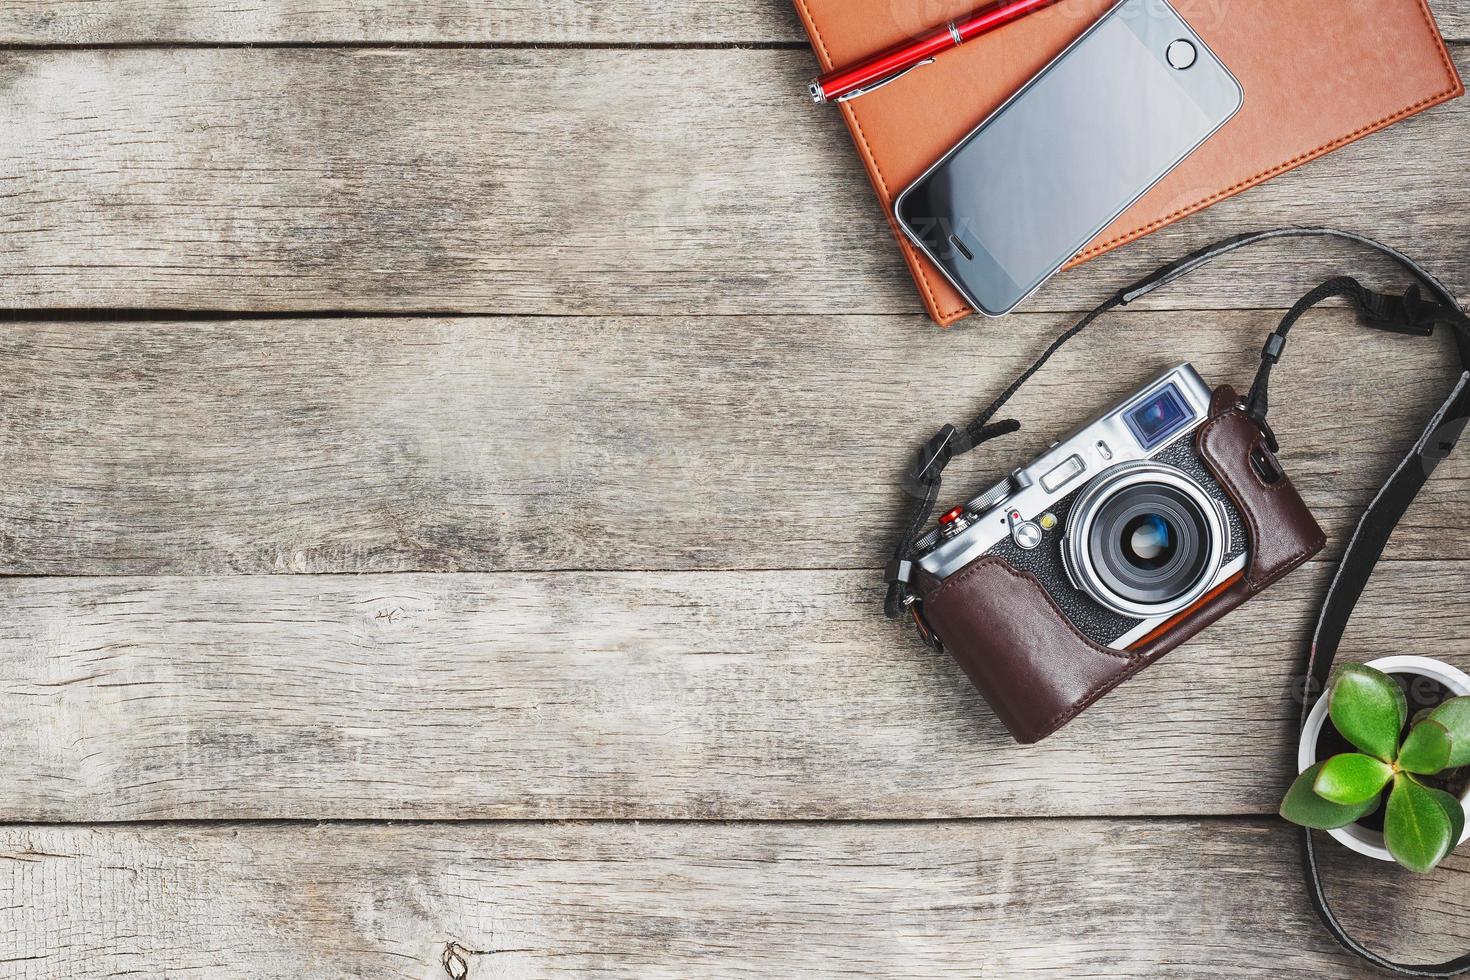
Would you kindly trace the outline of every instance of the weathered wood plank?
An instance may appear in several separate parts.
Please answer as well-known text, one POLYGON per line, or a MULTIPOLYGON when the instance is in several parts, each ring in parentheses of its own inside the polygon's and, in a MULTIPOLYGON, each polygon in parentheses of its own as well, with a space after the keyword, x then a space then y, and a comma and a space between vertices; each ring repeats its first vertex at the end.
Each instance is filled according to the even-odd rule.
MULTIPOLYGON (((780 0, 753 0, 724 4, 659 3, 654 0, 556 0, 535 4, 455 0, 198 0, 9 0, 0 11, 0 43, 81 45, 115 43, 444 43, 479 44, 797 43, 806 41, 791 3, 780 0)), ((1453 7, 1464 0, 1448 0, 1453 7)))
MULTIPOLYGON (((66 324, 12 322, 0 332, 0 573, 103 574, 552 569, 879 568, 907 507, 896 480, 917 446, 944 420, 966 418, 1014 377, 1071 319, 1063 314, 1009 317, 1006 341, 984 346, 893 317, 401 319, 66 324)), ((1285 464, 1333 537, 1340 542, 1449 384, 1448 355, 1433 343, 1366 330, 1340 310, 1304 320, 1274 381, 1272 419, 1283 439, 1285 464)), ((963 500, 1171 362, 1191 357, 1207 379, 1247 384, 1276 313, 1129 313, 1104 319, 1070 345, 1014 404, 1029 429, 952 466, 946 499, 963 500)), ((1390 548, 1391 558, 1470 558, 1470 465, 1454 457, 1441 467, 1390 548)))
MULTIPOLYGON (((416 0, 412 2, 324 0, 116 0, 103 4, 85 0, 11 0, 0 8, 0 43, 48 44, 157 43, 350 43, 354 42, 451 43, 800 43, 806 41, 788 1, 764 0, 719 4, 671 4, 648 0, 555 0, 534 5, 476 3, 471 0, 416 0)), ((1450 38, 1470 38, 1470 5, 1464 0, 1431 0, 1442 30, 1450 38)), ((935 22, 975 5, 965 0, 931 3, 935 22)))
MULTIPOLYGON (((1319 563, 1300 571, 1113 693, 1041 747, 1016 747, 948 658, 923 648, 908 630, 882 620, 872 572, 600 573, 199 578, 0 579, 0 784, 0 819, 19 821, 220 818, 896 818, 984 816, 1273 813, 1288 782, 1292 681, 1330 565, 1319 563)), ((1470 563, 1385 563, 1356 616, 1344 658, 1422 651, 1460 662, 1470 634, 1462 599, 1470 590, 1470 563)))
MULTIPOLYGON (((814 61, 801 50, 145 50, 13 51, 0 60, 0 129, 6 132, 5 249, 0 254, 0 305, 16 307, 117 307, 266 310, 465 311, 495 313, 919 313, 916 293, 838 117, 806 103, 803 86, 814 61)), ((1377 234, 1421 257, 1459 289, 1470 290, 1470 273, 1458 244, 1470 193, 1461 162, 1470 105, 1462 100, 1402 124, 1060 278, 1031 301, 1030 309, 1082 309, 1127 278, 1224 234, 1284 223, 1336 224, 1377 234)), ((1148 302, 1181 308, 1286 306, 1314 279, 1364 264, 1360 256, 1299 244, 1252 256, 1148 302)))
MULTIPOLYGON (((1309 911, 1297 877, 1294 833, 1276 821, 1134 821, 792 825, 421 825, 409 827, 178 826, 77 829, 13 828, 0 832, 0 961, 15 980, 145 975, 274 978, 396 977, 443 980, 442 958, 448 941, 485 953, 466 957, 469 980, 500 976, 1108 977, 1257 978, 1268 965, 1273 978, 1374 977, 1337 948, 1309 911)), ((1380 867, 1354 866, 1351 919, 1370 939, 1411 957, 1457 953, 1470 933, 1470 919, 1455 883, 1470 866, 1458 857, 1453 866, 1418 881, 1391 875, 1398 906, 1379 904, 1387 886, 1380 867)))

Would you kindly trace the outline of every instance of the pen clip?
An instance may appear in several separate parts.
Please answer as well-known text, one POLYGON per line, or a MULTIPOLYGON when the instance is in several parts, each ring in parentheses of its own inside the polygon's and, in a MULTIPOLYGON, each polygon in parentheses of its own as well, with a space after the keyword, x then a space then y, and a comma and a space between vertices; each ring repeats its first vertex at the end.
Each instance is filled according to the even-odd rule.
POLYGON ((834 101, 841 103, 872 92, 893 82, 913 71, 926 65, 934 63, 934 57, 929 57, 893 74, 887 76, 865 87, 856 89, 840 97, 834 101))

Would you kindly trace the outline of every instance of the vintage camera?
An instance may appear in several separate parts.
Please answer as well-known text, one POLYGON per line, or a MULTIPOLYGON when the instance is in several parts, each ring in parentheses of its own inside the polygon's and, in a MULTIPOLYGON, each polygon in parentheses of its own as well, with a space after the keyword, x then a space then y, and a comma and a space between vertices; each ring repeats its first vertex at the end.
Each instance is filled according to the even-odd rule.
POLYGON ((993 554, 1034 575, 1081 633, 1098 643, 1121 651, 1191 606, 1244 568, 1246 543, 1240 515, 1196 453, 1188 436, 1206 421, 1212 393, 1194 369, 1186 363, 1169 370, 1116 407, 1087 424, 979 496, 941 516, 938 527, 918 543, 919 567, 941 581, 983 554, 993 554))
POLYGON ((915 545, 920 620, 964 668, 1019 741, 1034 741, 1055 730, 1112 687, 1322 548, 1323 534, 1279 466, 1268 431, 1243 411, 1232 389, 1212 392, 1192 366, 1183 363, 1165 372, 980 495, 941 516, 937 527, 915 545))

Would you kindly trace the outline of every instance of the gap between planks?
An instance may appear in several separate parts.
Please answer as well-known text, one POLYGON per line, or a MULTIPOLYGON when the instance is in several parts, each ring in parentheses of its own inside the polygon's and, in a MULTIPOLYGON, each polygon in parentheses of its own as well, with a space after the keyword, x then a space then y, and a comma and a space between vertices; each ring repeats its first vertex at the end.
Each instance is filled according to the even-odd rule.
MULTIPOLYGON (((133 307, 121 306, 104 308, 18 307, 0 309, 0 332, 10 323, 26 322, 60 324, 88 323, 105 324, 145 322, 176 323, 201 323, 307 320, 350 320, 369 319, 402 320, 430 319, 437 320, 488 319, 497 315, 471 309, 358 310, 349 308, 270 310, 253 309, 231 310, 133 307)), ((637 314, 597 311, 572 315, 547 312, 514 314, 515 319, 580 320, 624 320, 634 316, 643 320, 736 320, 760 317, 804 317, 813 315, 795 309, 764 314, 720 311, 694 314, 686 312, 654 312, 637 314)), ((1169 306, 1169 315, 1217 315, 1225 313, 1285 315, 1288 308, 1278 305, 1216 307, 1169 306)), ((918 318, 917 314, 836 311, 820 314, 825 319, 888 317, 906 323, 918 318)), ((1095 306, 1069 310, 1019 310, 1009 316, 1022 317, 1029 315, 1083 316, 1095 306)), ((973 323, 951 328, 932 327, 936 334, 957 336, 976 327, 973 323)), ((1316 309, 1348 309, 1347 301, 1333 297, 1317 305, 1316 309)), ((1108 296, 1098 298, 1099 305, 1108 296)))
MULTIPOLYGON (((802 51, 810 48, 806 41, 650 42, 533 41, 515 42, 481 42, 383 41, 361 40, 357 41, 132 41, 76 43, 0 43, 0 52, 99 51, 254 50, 319 50, 486 51, 551 50, 656 51, 802 51)), ((1470 44, 1470 38, 1444 37, 1445 44, 1452 49, 1470 44)))
MULTIPOLYGON (((435 576, 522 577, 528 574, 552 576, 590 574, 609 576, 628 575, 702 574, 729 575, 823 573, 882 575, 886 569, 877 566, 810 565, 790 566, 725 566, 707 569, 693 569, 674 567, 636 567, 624 566, 605 568, 576 566, 529 569, 506 569, 470 572, 451 569, 400 569, 367 573, 377 577, 391 578, 397 576, 435 576)), ((223 573, 161 573, 154 575, 123 572, 0 572, 0 581, 11 581, 75 579, 180 578, 207 578, 217 580, 268 578, 297 578, 330 577, 355 574, 351 572, 324 570, 289 571, 265 570, 257 572, 223 573)), ((1383 556, 1376 563, 1381 566, 1426 564, 1468 560, 1451 558, 1447 559, 1424 556, 1383 556)), ((1313 557, 1310 562, 1336 565, 1336 561, 1319 555, 1313 557)))
POLYGON ((1112 816, 1066 813, 1046 816, 1005 814, 983 816, 843 817, 747 817, 729 816, 699 817, 573 817, 549 819, 545 817, 482 817, 478 816, 407 818, 361 817, 232 817, 206 818, 190 817, 138 819, 34 820, 0 819, 0 831, 45 828, 72 829, 102 828, 123 830, 177 827, 213 828, 226 827, 300 828, 331 827, 353 828, 482 826, 487 828, 547 824, 559 826, 587 826, 618 825, 680 828, 698 825, 759 828, 764 827, 810 826, 901 827, 908 825, 979 825, 1034 822, 1085 823, 1136 820, 1156 824, 1263 823, 1271 818, 1259 811, 1190 814, 1134 812, 1112 816))
MULTIPOLYGON (((564 50, 650 51, 808 50, 810 46, 806 41, 725 41, 624 42, 558 41, 485 42, 385 41, 361 40, 356 41, 135 41, 63 43, 32 43, 16 42, 0 43, 0 52, 97 51, 254 50, 334 50, 471 51, 564 50)), ((1446 39, 1449 44, 1462 43, 1446 39)))

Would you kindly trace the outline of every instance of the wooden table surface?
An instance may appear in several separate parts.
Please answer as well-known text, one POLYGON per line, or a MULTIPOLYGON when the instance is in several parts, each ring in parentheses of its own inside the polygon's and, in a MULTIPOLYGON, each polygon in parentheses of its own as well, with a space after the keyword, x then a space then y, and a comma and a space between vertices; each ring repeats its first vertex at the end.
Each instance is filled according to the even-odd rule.
MULTIPOLYGON (((1056 279, 1013 317, 940 331, 927 322, 838 117, 804 100, 814 61, 784 1, 549 0, 538 4, 437 0, 11 0, 0 7, 0 219, 0 748, 0 976, 31 980, 120 976, 442 980, 450 942, 473 979, 538 976, 1348 977, 1360 975, 1306 909, 1293 830, 1274 816, 1293 747, 1290 683, 1337 548, 1112 694, 1042 747, 1017 748, 952 664, 879 615, 879 572, 898 527, 897 471, 940 421, 966 417, 1084 309, 1130 277, 1224 234, 1286 223, 1329 223, 1378 236, 1421 258, 1462 295, 1470 293, 1468 101, 1437 108, 1056 279)), ((1355 270, 1385 289, 1404 279, 1347 248, 1298 243, 1256 250, 1098 325, 1019 398, 1026 433, 951 469, 959 496, 1170 362, 1189 357, 1209 379, 1245 383, 1280 308, 1328 274, 1355 270)), ((1338 543, 1450 373, 1446 346, 1368 333, 1340 307, 1309 315, 1272 394, 1287 467, 1338 543)), ((1424 652, 1470 666, 1470 465, 1464 452, 1442 466, 1396 538, 1355 619, 1344 657, 1424 652)), ((1470 948, 1470 858, 1419 879, 1333 851, 1334 893, 1350 923, 1386 951, 1421 960, 1470 948)), ((1470 0, 1434 2, 1460 71, 1470 73, 1470 0)))

